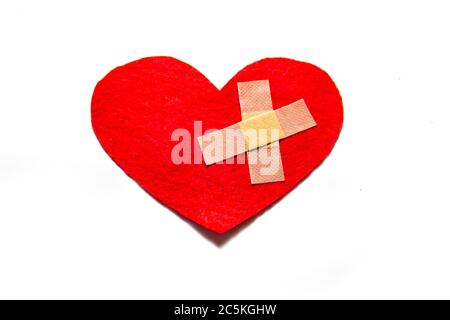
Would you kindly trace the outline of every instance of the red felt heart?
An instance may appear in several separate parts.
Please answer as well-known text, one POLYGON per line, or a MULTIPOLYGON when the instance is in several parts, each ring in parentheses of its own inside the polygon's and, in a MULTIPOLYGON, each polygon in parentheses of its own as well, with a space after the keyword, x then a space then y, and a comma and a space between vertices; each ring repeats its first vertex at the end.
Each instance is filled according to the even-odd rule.
POLYGON ((332 79, 323 71, 314 65, 283 58, 270 58, 261 60, 242 69, 220 90, 192 66, 170 57, 151 57, 135 61, 114 69, 97 84, 92 99, 92 124, 100 143, 112 159, 145 190, 165 205, 187 218, 217 233, 223 233, 261 212, 276 201, 285 195, 317 167, 331 151, 337 139, 342 126, 343 118, 342 99, 332 79), (195 138, 201 133, 193 133, 194 121, 203 121, 203 131, 213 128, 221 129, 241 120, 237 88, 237 81, 270 80, 271 91, 274 110, 303 98, 317 123, 316 127, 279 141, 286 181, 255 185, 250 183, 247 164, 218 164, 207 167, 203 164, 174 164, 171 159, 171 151, 178 141, 171 141, 172 132, 179 128, 186 128, 192 135, 192 148, 199 148, 195 138))

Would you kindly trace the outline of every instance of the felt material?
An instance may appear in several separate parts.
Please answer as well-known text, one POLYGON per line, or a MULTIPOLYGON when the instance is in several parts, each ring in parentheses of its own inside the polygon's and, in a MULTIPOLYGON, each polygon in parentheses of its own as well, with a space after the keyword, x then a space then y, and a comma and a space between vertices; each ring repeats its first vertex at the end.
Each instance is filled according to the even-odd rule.
POLYGON ((133 179, 145 190, 165 205, 185 217, 217 233, 223 233, 258 214, 285 195, 318 166, 331 151, 341 130, 343 119, 342 99, 334 83, 326 73, 313 65, 284 58, 268 58, 251 64, 239 71, 220 91, 192 66, 170 57, 151 57, 132 62, 113 70, 98 83, 92 97, 92 126, 101 144, 110 157, 133 179), (192 148, 199 148, 195 139, 209 129, 223 128, 240 121, 241 117, 237 89, 237 82, 265 79, 270 81, 273 106, 275 110, 303 97, 318 126, 280 141, 280 150, 283 156, 285 179, 282 183, 250 185, 247 164, 238 163, 208 166, 204 164, 174 164, 171 159, 171 150, 179 141, 171 141, 171 134, 175 129, 184 128, 190 131, 192 148), (194 132, 194 121, 203 120, 203 132, 194 132))

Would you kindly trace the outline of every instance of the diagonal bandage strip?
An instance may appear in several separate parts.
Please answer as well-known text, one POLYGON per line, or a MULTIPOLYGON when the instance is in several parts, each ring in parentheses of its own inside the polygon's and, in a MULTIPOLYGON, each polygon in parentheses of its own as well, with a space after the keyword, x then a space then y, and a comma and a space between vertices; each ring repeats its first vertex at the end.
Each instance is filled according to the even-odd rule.
POLYGON ((245 144, 247 149, 250 150, 261 147, 270 143, 286 137, 277 116, 275 112, 266 112, 259 115, 240 122, 239 126, 245 138, 245 144))
MULTIPOLYGON (((247 160, 251 183, 256 184, 285 181, 279 145, 278 141, 247 152, 247 160)), ((265 112, 273 110, 269 80, 257 80, 259 81, 237 82, 242 121, 262 114, 265 112)))
POLYGON ((265 112, 261 114, 220 130, 206 134, 198 138, 198 141, 206 164, 209 165, 257 148, 277 141, 316 126, 316 124, 303 99, 302 99, 276 110, 265 112), (219 142, 222 139, 217 139, 218 136, 223 137, 229 135, 232 130, 232 136, 236 138, 238 147, 232 148, 225 153, 220 151, 224 149, 223 145, 226 141, 219 142))

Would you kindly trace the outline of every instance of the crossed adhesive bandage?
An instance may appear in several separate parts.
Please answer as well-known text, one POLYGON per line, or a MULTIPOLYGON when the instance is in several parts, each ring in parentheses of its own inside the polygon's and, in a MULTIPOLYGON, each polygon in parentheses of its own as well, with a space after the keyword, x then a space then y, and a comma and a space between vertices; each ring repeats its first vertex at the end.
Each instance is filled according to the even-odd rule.
POLYGON ((284 174, 280 151, 279 140, 316 126, 316 123, 303 99, 299 100, 275 110, 273 110, 269 81, 264 79, 259 81, 237 82, 242 121, 222 129, 204 135, 198 138, 199 143, 205 163, 209 165, 216 163, 246 152, 247 156, 251 183, 255 184, 284 181, 284 174), (268 173, 262 169, 263 165, 261 158, 262 153, 270 154, 271 159, 277 160, 279 164, 276 170, 268 173), (210 152, 213 141, 215 150, 219 149, 224 152, 210 152))

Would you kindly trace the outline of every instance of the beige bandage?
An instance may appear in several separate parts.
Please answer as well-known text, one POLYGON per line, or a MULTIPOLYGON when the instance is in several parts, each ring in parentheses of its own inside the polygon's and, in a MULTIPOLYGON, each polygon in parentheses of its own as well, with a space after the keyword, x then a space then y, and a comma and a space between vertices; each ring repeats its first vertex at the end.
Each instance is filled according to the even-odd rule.
POLYGON ((248 151, 271 143, 316 126, 316 124, 303 99, 273 111, 269 111, 245 120, 221 130, 210 133, 204 135, 198 138, 205 162, 208 165, 215 163, 248 151), (239 147, 227 148, 223 146, 228 144, 228 141, 223 141, 221 145, 216 142, 221 140, 214 138, 218 136, 227 137, 227 132, 234 137, 239 147), (210 146, 214 142, 214 148, 210 146), (227 152, 219 151, 225 149, 227 152), (214 149, 217 152, 210 152, 214 149))
POLYGON ((274 112, 266 112, 261 114, 243 121, 238 124, 244 136, 245 140, 246 148, 250 150, 261 147, 286 137, 277 116, 274 112))
MULTIPOLYGON (((251 183, 257 184, 284 181, 284 174, 279 145, 278 141, 247 152, 247 160, 251 183)), ((237 82, 242 121, 254 117, 260 115, 265 112, 273 110, 269 80, 259 80, 259 81, 237 82)))

